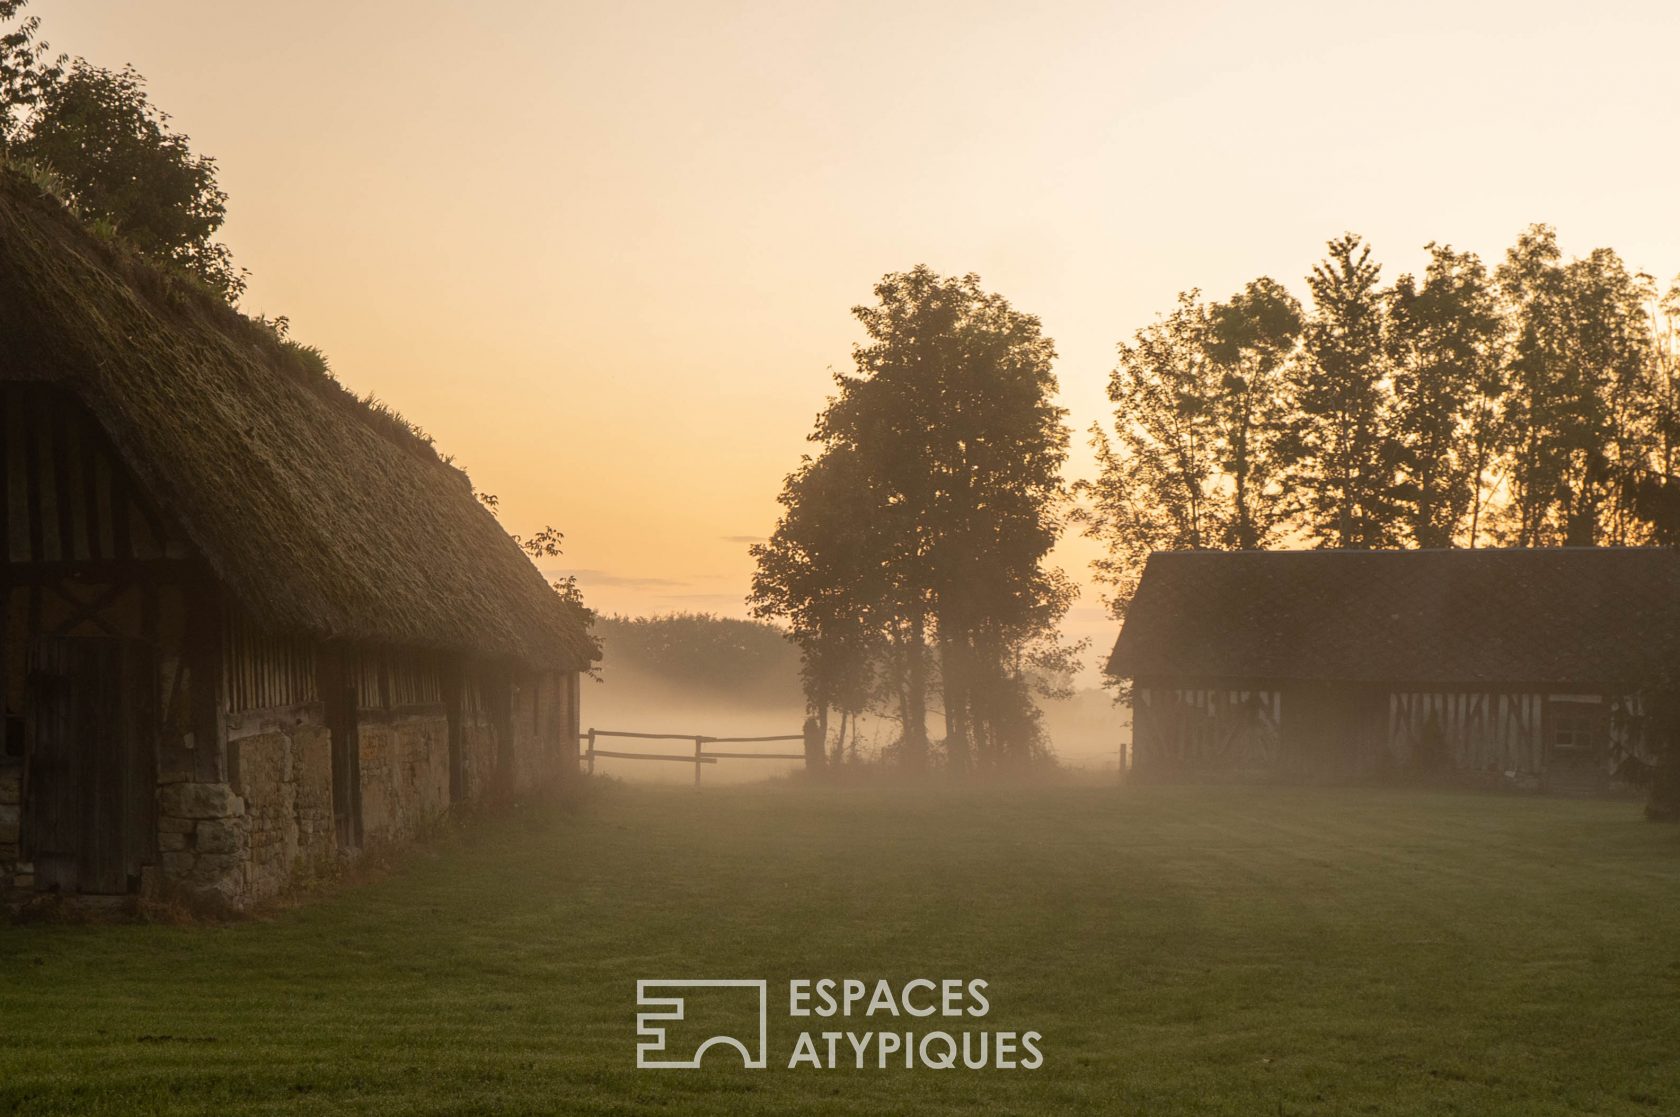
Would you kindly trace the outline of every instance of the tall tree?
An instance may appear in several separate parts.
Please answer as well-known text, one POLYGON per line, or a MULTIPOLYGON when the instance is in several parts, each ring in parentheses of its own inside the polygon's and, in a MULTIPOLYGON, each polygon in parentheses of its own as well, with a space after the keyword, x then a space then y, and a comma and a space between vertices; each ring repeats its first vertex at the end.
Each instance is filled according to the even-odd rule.
POLYGON ((1523 233, 1497 273, 1514 325, 1510 418, 1516 431, 1511 464, 1510 538, 1519 546, 1628 542, 1635 528, 1619 478, 1644 460, 1652 444, 1651 328, 1647 287, 1607 248, 1564 264, 1553 228, 1537 224, 1523 233))
POLYGON ((1508 251, 1496 274, 1513 321, 1512 386, 1509 415, 1515 435, 1511 452, 1508 538, 1520 547, 1556 541, 1548 536, 1564 474, 1564 447, 1572 440, 1562 365, 1568 344, 1565 325, 1567 295, 1555 230, 1537 224, 1525 231, 1508 251))
POLYGON ((1109 376, 1108 397, 1116 412, 1112 437, 1099 423, 1090 429, 1099 469, 1096 479, 1079 487, 1088 500, 1083 516, 1087 534, 1103 543, 1106 554, 1093 564, 1098 579, 1109 586, 1111 611, 1121 619, 1148 554, 1155 550, 1193 549, 1213 545, 1223 534, 1225 494, 1218 485, 1220 457, 1214 425, 1214 399, 1219 380, 1207 355, 1210 314, 1195 290, 1179 294, 1177 309, 1136 333, 1132 345, 1120 344, 1118 364, 1109 376))
POLYGON ((1651 416, 1653 443, 1651 448, 1653 469, 1663 477, 1673 477, 1680 469, 1680 276, 1676 278, 1659 298, 1653 297, 1651 316, 1653 334, 1650 385, 1652 395, 1651 416))
POLYGON ((1426 247, 1431 257, 1421 284, 1410 274, 1400 276, 1389 295, 1384 338, 1392 374, 1392 430, 1397 445, 1401 482, 1396 491, 1404 538, 1417 547, 1446 548, 1462 537, 1473 547, 1480 532, 1480 513, 1486 475, 1501 449, 1504 369, 1500 344, 1503 326, 1495 291, 1483 263, 1472 253, 1457 253, 1448 246, 1432 243, 1426 247))
POLYGON ((1630 471, 1647 469, 1656 444, 1655 431, 1659 401, 1653 358, 1654 338, 1650 309, 1653 293, 1650 278, 1631 272, 1615 251, 1602 247, 1571 263, 1567 271, 1572 321, 1571 378, 1596 396, 1602 409, 1601 443, 1588 456, 1568 494, 1568 541, 1577 545, 1626 545, 1642 542, 1639 524, 1631 513, 1620 478, 1630 471))
POLYGON ((1112 437, 1099 426, 1091 429, 1099 467, 1097 479, 1080 487, 1088 501, 1083 514, 1087 533, 1102 542, 1107 554, 1095 564, 1098 577, 1109 585, 1111 610, 1122 617, 1145 558, 1153 549, 1258 548, 1271 541, 1287 508, 1278 476, 1282 376, 1300 335, 1301 307, 1280 284, 1262 277, 1224 303, 1204 304, 1195 291, 1180 294, 1177 309, 1136 334, 1132 345, 1122 345, 1107 390, 1116 412, 1112 437))
POLYGON ((1263 276, 1211 311, 1208 354, 1220 378, 1213 403, 1221 469, 1231 486, 1230 509, 1221 543, 1236 549, 1255 549, 1270 542, 1288 509, 1284 493, 1276 483, 1281 471, 1279 446, 1283 420, 1282 400, 1283 376, 1301 335, 1302 319, 1300 304, 1280 284, 1263 276))
POLYGON ((168 130, 169 116, 153 106, 146 92, 144 78, 130 66, 113 72, 78 59, 63 76, 39 89, 27 130, 13 141, 12 152, 49 168, 63 181, 71 202, 89 219, 107 222, 142 252, 188 271, 233 303, 245 287, 245 274, 234 265, 228 248, 213 238, 225 220, 227 195, 218 185, 214 159, 191 152, 188 136, 168 130))
MULTIPOLYGON (((1060 531, 1066 490, 1060 476, 1068 442, 1063 410, 1054 404, 1053 346, 1035 317, 1014 310, 1003 297, 982 290, 977 276, 945 277, 921 267, 887 276, 875 287, 876 304, 853 308, 868 338, 854 350, 855 373, 838 375, 839 392, 819 418, 813 438, 824 447, 811 464, 846 461, 847 489, 865 502, 846 526, 870 576, 858 582, 864 616, 897 655, 904 761, 912 769, 927 763, 927 699, 938 677, 946 720, 946 745, 953 763, 999 762, 1027 755, 1031 749, 988 702, 998 681, 1020 675, 1028 646, 1046 639, 1069 601, 1070 584, 1043 564, 1060 531)), ((775 616, 822 592, 853 592, 815 577, 801 584, 793 602, 777 599, 778 570, 803 514, 809 480, 796 473, 785 490, 783 524, 758 559, 767 592, 753 601, 775 616)), ((826 556, 811 563, 816 570, 830 565, 826 556)))
POLYGON ((748 601, 756 617, 784 619, 801 653, 801 677, 809 708, 818 718, 826 738, 830 708, 840 711, 843 723, 867 710, 893 649, 894 586, 881 559, 883 541, 875 533, 878 522, 867 479, 854 451, 837 447, 805 461, 787 480, 779 498, 784 514, 768 542, 751 547, 756 566, 748 601))
POLYGON ((1400 534, 1395 499, 1396 447, 1388 431, 1385 353, 1383 343, 1385 301, 1379 288, 1380 270, 1363 238, 1351 233, 1329 242, 1326 256, 1307 279, 1314 305, 1305 325, 1302 357, 1295 365, 1292 403, 1295 413, 1288 445, 1307 530, 1324 544, 1342 548, 1372 548, 1392 545, 1400 534))

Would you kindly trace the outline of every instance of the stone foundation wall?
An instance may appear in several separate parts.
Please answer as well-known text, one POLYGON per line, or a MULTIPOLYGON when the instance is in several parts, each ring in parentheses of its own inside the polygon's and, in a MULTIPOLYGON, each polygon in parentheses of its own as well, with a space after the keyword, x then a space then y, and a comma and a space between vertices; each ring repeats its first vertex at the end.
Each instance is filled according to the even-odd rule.
POLYGON ((242 905, 250 896, 250 840, 246 803, 228 783, 182 781, 161 784, 158 796, 158 820, 161 869, 166 881, 233 906, 242 905))
POLYGON ((248 862, 244 893, 251 899, 268 898, 288 888, 330 875, 336 866, 337 843, 332 801, 331 740, 317 705, 283 714, 260 714, 243 719, 229 729, 229 757, 236 756, 235 787, 246 804, 245 820, 248 837, 248 862))
POLYGON ((576 772, 577 751, 575 717, 571 709, 570 688, 566 676, 556 672, 525 675, 517 680, 512 692, 513 770, 510 785, 518 790, 532 788, 576 772))
POLYGON ((434 712, 363 715, 359 727, 363 836, 369 844, 400 842, 414 838, 449 810, 450 786, 447 715, 441 709, 434 712))
POLYGON ((465 721, 463 728, 464 795, 467 800, 483 799, 492 792, 495 783, 498 751, 499 746, 494 728, 487 719, 465 721))
MULTIPOLYGON (((159 845, 164 880, 240 908, 334 873, 340 858, 333 808, 331 736, 319 703, 293 708, 227 716, 228 782, 212 783, 166 777, 159 787, 159 845)), ((357 713, 363 841, 368 845, 404 843, 419 836, 450 809, 449 723, 445 710, 431 707, 357 713)), ((493 718, 486 712, 467 712, 462 727, 462 759, 465 799, 482 800, 504 789, 529 789, 575 769, 576 745, 564 739, 577 723, 565 675, 523 678, 512 692, 510 773, 497 771, 502 752, 493 718)), ((17 781, 0 768, 0 870, 8 852, 16 862, 17 781)))
POLYGON ((171 883, 239 907, 330 874, 336 866, 337 845, 331 793, 331 743, 318 706, 281 711, 262 711, 230 717, 228 724, 229 782, 213 783, 184 780, 163 783, 159 790, 159 846, 163 878, 171 883))

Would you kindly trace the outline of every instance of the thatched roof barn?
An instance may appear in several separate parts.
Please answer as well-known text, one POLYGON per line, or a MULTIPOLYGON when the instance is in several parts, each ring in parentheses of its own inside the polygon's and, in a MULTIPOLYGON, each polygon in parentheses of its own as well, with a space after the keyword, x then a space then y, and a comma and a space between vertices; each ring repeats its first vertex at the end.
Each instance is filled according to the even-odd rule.
POLYGON ((1326 775, 1408 768, 1454 769, 1490 779, 1580 791, 1640 772, 1638 693, 1675 666, 1680 626, 1680 554, 1656 548, 1389 551, 1161 552, 1150 557, 1108 664, 1109 673, 1134 682, 1133 763, 1141 771, 1195 768, 1326 775))
POLYGON ((517 726, 534 727, 551 761, 575 745, 577 678, 596 654, 579 610, 563 602, 475 496, 468 479, 400 418, 345 391, 315 356, 225 306, 186 277, 166 273, 86 231, 73 216, 16 175, 0 172, 0 362, 6 538, 6 752, 0 756, 0 881, 83 892, 138 888, 145 870, 215 888, 236 902, 277 889, 276 869, 288 856, 331 860, 375 834, 398 838, 459 797, 537 772, 517 726), (139 782, 120 865, 89 866, 74 816, 98 789, 47 787, 64 751, 82 748, 59 709, 43 716, 46 691, 103 693, 100 672, 122 677, 137 695, 122 708, 85 716, 141 723, 123 781, 139 782), (338 825, 321 828, 300 804, 313 734, 330 741, 329 815, 338 825), (292 773, 286 787, 254 786, 256 770, 292 773), (417 765, 432 785, 399 787, 417 765), (486 754, 474 762, 474 734, 482 727, 486 754))
POLYGON ((257 621, 274 628, 317 636, 492 652, 556 666, 586 666, 592 653, 580 627, 486 508, 473 498, 470 482, 400 421, 360 401, 299 352, 181 278, 170 278, 84 232, 69 214, 26 197, 30 187, 7 177, 0 199, 0 378, 51 383, 75 393, 99 422, 123 460, 257 621))

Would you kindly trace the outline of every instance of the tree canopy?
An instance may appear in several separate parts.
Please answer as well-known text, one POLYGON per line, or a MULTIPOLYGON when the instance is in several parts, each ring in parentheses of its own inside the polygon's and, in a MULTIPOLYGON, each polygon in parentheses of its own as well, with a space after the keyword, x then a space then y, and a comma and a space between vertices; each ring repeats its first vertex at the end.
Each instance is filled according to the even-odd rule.
POLYGON ((1053 346, 1036 319, 982 288, 978 276, 945 277, 923 266, 884 277, 875 289, 876 303, 853 309, 868 339, 854 349, 854 372, 837 376, 838 393, 818 418, 812 438, 821 448, 787 479, 781 498, 784 513, 769 543, 753 548, 757 566, 750 602, 759 615, 786 619, 805 654, 808 699, 815 711, 860 712, 867 704, 893 709, 901 723, 900 758, 912 770, 927 764, 929 695, 936 693, 944 709, 944 756, 958 769, 1029 761, 1044 750, 1029 696, 1032 659, 1054 644, 1054 627, 1074 594, 1070 580, 1044 564, 1065 519, 1066 490, 1061 474, 1068 442, 1064 411, 1054 403, 1053 346))
POLYGON ((169 129, 169 116, 151 102, 142 76, 129 65, 113 72, 78 59, 67 65, 39 40, 39 19, 20 15, 26 0, 0 0, 0 27, 9 22, 12 28, 0 34, 0 156, 34 168, 85 220, 126 240, 142 253, 191 274, 230 302, 236 302, 246 286, 246 274, 234 264, 229 249, 215 237, 225 221, 227 194, 219 187, 215 159, 192 152, 187 135, 169 129))
POLYGON ((1109 384, 1114 423, 1093 429, 1099 475, 1084 486, 1086 530, 1106 546, 1095 572, 1108 585, 1115 614, 1122 616, 1144 558, 1155 549, 1246 548, 1281 543, 1345 548, 1647 544, 1680 540, 1680 483, 1674 479, 1680 442, 1680 284, 1659 298, 1655 284, 1604 247, 1566 262, 1550 226, 1525 229, 1495 269, 1472 253, 1431 242, 1423 275, 1402 274, 1386 286, 1372 247, 1354 233, 1335 238, 1308 277, 1305 309, 1271 279, 1259 279, 1227 303, 1208 303, 1195 291, 1121 347, 1109 384))

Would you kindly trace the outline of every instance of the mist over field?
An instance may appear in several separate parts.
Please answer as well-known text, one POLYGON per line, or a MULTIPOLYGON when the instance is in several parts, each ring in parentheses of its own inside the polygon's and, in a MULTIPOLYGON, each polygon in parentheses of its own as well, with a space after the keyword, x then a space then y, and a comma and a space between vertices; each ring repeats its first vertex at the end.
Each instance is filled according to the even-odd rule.
POLYGON ((0 1117, 780 1116, 1527 1117, 1680 1114, 1680 241, 1671 117, 1680 3, 1129 3, 556 2, 237 4, 207 0, 0 0, 0 1117))
MULTIPOLYGON (((799 735, 806 715, 797 648, 770 625, 701 614, 673 614, 661 617, 604 617, 597 623, 604 654, 595 680, 585 680, 582 690, 582 730, 736 737, 799 735)), ((1129 712, 1105 690, 1083 687, 1064 699, 1039 699, 1045 731, 1058 763, 1070 772, 1115 776, 1120 745, 1129 738, 1129 712)), ((635 783, 693 783, 693 764, 599 757, 595 772, 635 783)), ((804 767, 799 761, 721 760, 705 767, 701 783, 737 784, 790 776, 804 767)), ((871 763, 898 736, 898 723, 894 719, 865 715, 847 734, 848 757, 871 763)), ((600 736, 599 749, 650 754, 692 755, 691 741, 616 739, 600 736)), ((799 741, 742 745, 738 751, 798 752, 799 741)), ((943 733, 936 704, 927 727, 935 740, 943 733)), ((838 723, 831 714, 830 747, 838 740, 838 723)))

